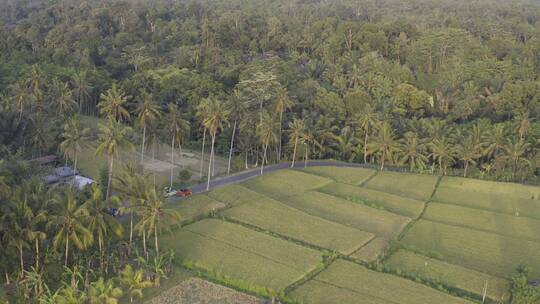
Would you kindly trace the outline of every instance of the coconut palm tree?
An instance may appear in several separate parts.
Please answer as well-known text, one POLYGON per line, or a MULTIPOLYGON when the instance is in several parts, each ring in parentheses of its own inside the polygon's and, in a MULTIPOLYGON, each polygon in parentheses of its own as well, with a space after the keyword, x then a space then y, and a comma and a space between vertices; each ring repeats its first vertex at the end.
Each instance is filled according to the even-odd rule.
POLYGON ((239 121, 244 116, 247 109, 247 103, 243 100, 239 91, 235 90, 228 100, 227 106, 230 113, 230 117, 233 121, 233 129, 231 137, 229 154, 227 170, 227 175, 230 174, 232 154, 233 154, 234 141, 237 127, 239 121))
POLYGON ((97 237, 98 248, 101 259, 103 256, 104 241, 109 235, 113 235, 119 237, 123 235, 124 230, 123 226, 106 210, 111 206, 111 202, 116 200, 105 200, 100 186, 96 184, 93 184, 90 191, 90 197, 83 203, 82 207, 88 211, 88 219, 87 226, 90 232, 93 233, 95 240, 97 237))
POLYGON ((307 167, 307 163, 311 147, 317 147, 322 148, 322 146, 320 143, 317 139, 315 131, 312 127, 311 129, 310 127, 304 129, 304 131, 301 135, 300 140, 303 145, 304 149, 304 167, 307 167))
POLYGON ((206 116, 204 117, 203 124, 209 131, 212 137, 211 142, 211 148, 210 159, 208 168, 207 185, 207 190, 209 190, 210 185, 211 171, 214 161, 214 155, 215 141, 217 133, 221 130, 223 130, 223 126, 227 121, 228 116, 230 112, 225 108, 225 104, 213 96, 208 99, 206 111, 206 116))
POLYGON ((375 126, 379 124, 379 117, 377 112, 370 106, 366 106, 355 118, 356 124, 364 133, 364 163, 367 163, 368 147, 369 136, 372 130, 375 126))
MULTIPOLYGON (((167 208, 164 206, 162 197, 159 195, 157 190, 153 187, 147 187, 142 197, 143 203, 135 208, 136 212, 140 216, 140 220, 135 227, 143 236, 143 242, 146 241, 146 232, 150 233, 154 232, 154 239, 156 252, 159 257, 159 234, 163 228, 169 227, 172 223, 176 222, 180 219, 180 215, 176 210, 167 208)), ((147 255, 146 244, 144 242, 145 254, 147 255)))
POLYGON ((516 181, 516 174, 524 168, 531 166, 531 161, 527 158, 527 154, 530 148, 530 143, 526 142, 520 138, 508 138, 506 143, 503 147, 503 153, 500 159, 511 167, 512 173, 512 179, 516 181))
POLYGON ((1 218, 5 232, 3 235, 3 240, 7 246, 14 248, 19 253, 19 264, 20 268, 19 275, 20 278, 24 277, 25 268, 23 250, 29 246, 28 241, 28 234, 30 230, 29 218, 31 218, 32 210, 25 201, 18 200, 9 203, 8 211, 3 214, 1 218))
POLYGON ((23 120, 22 119, 25 106, 30 103, 30 95, 26 86, 22 81, 19 81, 14 84, 10 87, 13 95, 12 97, 14 102, 19 110, 19 121, 23 120))
POLYGON ((60 245, 64 245, 64 265, 67 265, 69 253, 70 243, 72 243, 79 249, 84 249, 93 243, 93 237, 91 231, 88 229, 86 224, 88 220, 89 213, 85 206, 77 200, 73 191, 69 188, 58 194, 53 198, 53 207, 49 217, 51 222, 47 223, 54 228, 53 246, 57 249, 60 245))
POLYGON ((90 98, 93 87, 89 84, 86 71, 81 71, 76 73, 72 76, 72 80, 73 92, 76 97, 78 105, 79 114, 81 114, 82 108, 88 98, 90 98))
POLYGON ((130 224, 129 243, 131 248, 133 237, 133 216, 136 208, 144 203, 144 192, 146 191, 148 179, 148 175, 139 174, 134 166, 127 164, 122 172, 117 176, 115 176, 114 181, 115 187, 120 193, 121 198, 130 202, 127 206, 122 207, 123 210, 130 212, 130 224))
POLYGON ((153 98, 152 94, 145 92, 142 95, 142 101, 137 105, 136 112, 137 118, 137 122, 139 126, 143 128, 143 134, 141 146, 141 164, 144 168, 144 154, 145 150, 146 130, 148 124, 152 124, 155 120, 161 116, 161 112, 158 106, 155 102, 153 98))
POLYGON ((282 144, 282 137, 283 117, 283 113, 288 110, 294 106, 294 102, 290 99, 286 88, 279 88, 276 98, 273 103, 272 109, 275 113, 279 113, 279 131, 278 135, 279 139, 278 143, 277 160, 279 162, 281 158, 282 144))
POLYGON ((99 278, 96 282, 94 282, 89 286, 88 291, 88 297, 90 304, 117 304, 123 293, 121 288, 115 286, 113 281, 109 280, 105 281, 103 278, 99 278))
POLYGON ((428 157, 432 158, 439 166, 439 171, 441 175, 447 175, 447 167, 453 163, 456 152, 453 144, 447 136, 441 136, 443 137, 433 139, 433 141, 429 143, 429 148, 431 152, 428 157))
POLYGON ((273 118, 270 114, 266 113, 263 116, 263 120, 258 124, 256 132, 260 142, 263 148, 263 155, 260 174, 262 175, 264 171, 264 166, 267 161, 267 149, 269 145, 276 143, 278 139, 276 133, 276 124, 273 118))
POLYGON ((475 165, 477 160, 482 156, 481 151, 482 151, 481 147, 481 143, 477 143, 477 140, 471 134, 465 138, 458 144, 456 146, 456 157, 463 162, 464 168, 464 176, 465 178, 470 164, 475 165))
POLYGON ((98 105, 101 114, 108 117, 112 117, 120 122, 130 117, 129 113, 125 106, 129 97, 125 95, 125 94, 121 89, 117 87, 116 83, 113 83, 111 88, 104 93, 103 92, 100 96, 101 101, 98 105))
POLYGON ((203 99, 197 108, 196 116, 200 123, 203 128, 203 138, 201 152, 200 173, 200 179, 202 179, 203 166, 204 162, 204 154, 205 144, 206 138, 207 128, 204 123, 204 119, 208 116, 208 109, 209 99, 203 99))
POLYGON ((135 298, 141 299, 143 296, 143 290, 153 285, 152 282, 144 279, 144 270, 140 269, 135 271, 132 266, 128 264, 120 273, 118 277, 118 281, 121 287, 123 287, 127 292, 130 298, 131 304, 135 298))
POLYGON ((72 114, 77 107, 78 106, 77 102, 73 99, 73 95, 71 90, 68 84, 59 80, 58 78, 54 78, 52 82, 52 98, 53 106, 58 114, 64 115, 68 116, 72 114))
POLYGON ((109 117, 108 123, 106 126, 100 124, 100 132, 98 136, 100 143, 96 149, 96 154, 102 154, 107 156, 109 160, 108 177, 106 199, 108 199, 110 195, 110 191, 113 173, 113 165, 115 156, 118 154, 119 149, 125 147, 130 149, 133 148, 132 144, 126 139, 127 135, 131 132, 131 128, 122 125, 111 117, 109 117))
POLYGON ((377 135, 374 139, 372 143, 369 143, 367 149, 367 153, 372 154, 378 154, 380 162, 380 170, 383 171, 386 160, 392 159, 393 154, 398 151, 399 147, 398 143, 396 140, 393 129, 388 122, 383 122, 379 127, 377 131, 377 135))
POLYGON ((185 167, 181 145, 183 140, 183 135, 189 131, 189 122, 182 118, 181 113, 176 105, 172 103, 168 103, 168 110, 167 121, 169 126, 169 130, 172 134, 171 147, 171 164, 170 185, 169 189, 172 189, 173 178, 174 172, 174 149, 176 144, 178 145, 182 164, 182 168, 186 168, 185 167))
POLYGON ((503 147, 506 143, 507 133, 506 127, 504 123, 500 123, 495 125, 487 134, 486 137, 486 147, 484 151, 487 157, 495 158, 499 153, 503 147))
POLYGON ((293 152, 291 164, 291 168, 293 168, 295 163, 297 148, 298 143, 302 136, 305 130, 305 124, 303 120, 301 119, 294 118, 292 122, 289 122, 288 127, 289 125, 289 131, 290 135, 289 139, 293 144, 293 152))
POLYGON ((62 138, 65 139, 60 143, 60 148, 63 152, 66 158, 69 158, 73 160, 74 171, 77 172, 77 165, 78 155, 82 150, 90 130, 87 128, 82 128, 77 117, 78 116, 72 116, 64 126, 64 130, 62 134, 62 138))
POLYGON ((428 159, 425 154, 426 150, 426 146, 421 139, 419 139, 417 134, 413 132, 407 132, 404 136, 400 141, 399 156, 400 154, 399 162, 402 164, 408 164, 411 172, 415 169, 423 170, 426 166, 428 159))

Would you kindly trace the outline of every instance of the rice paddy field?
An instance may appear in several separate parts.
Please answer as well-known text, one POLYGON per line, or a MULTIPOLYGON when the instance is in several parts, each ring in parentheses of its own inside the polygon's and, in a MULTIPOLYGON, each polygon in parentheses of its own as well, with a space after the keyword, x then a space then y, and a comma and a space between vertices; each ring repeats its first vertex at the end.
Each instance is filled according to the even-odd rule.
POLYGON ((284 303, 294 302, 307 304, 348 303, 384 303, 481 303, 484 294, 488 303, 509 303, 512 277, 520 264, 530 268, 531 279, 540 279, 540 233, 540 211, 539 188, 535 187, 458 178, 376 171, 361 168, 309 167, 305 169, 276 171, 240 183, 221 187, 204 194, 171 202, 172 207, 181 213, 182 218, 171 232, 162 234, 161 246, 174 251, 179 267, 195 270, 195 275, 212 278, 230 287, 257 295, 279 294, 284 303))

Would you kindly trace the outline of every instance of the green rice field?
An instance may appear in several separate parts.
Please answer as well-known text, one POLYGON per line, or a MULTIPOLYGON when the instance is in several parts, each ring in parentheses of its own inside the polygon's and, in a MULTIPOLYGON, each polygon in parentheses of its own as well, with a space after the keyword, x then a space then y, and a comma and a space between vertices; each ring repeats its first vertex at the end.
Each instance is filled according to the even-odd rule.
POLYGON ((492 276, 463 267, 451 264, 404 250, 400 250, 394 253, 386 263, 386 266, 399 273, 422 278, 431 282, 443 284, 450 287, 458 289, 481 296, 482 296, 485 290, 486 296, 492 300, 505 302, 509 300, 510 296, 510 281, 492 276))
POLYGON ((488 303, 510 303, 511 280, 520 264, 529 267, 531 279, 540 279, 540 204, 537 187, 438 176, 388 172, 377 172, 369 169, 332 167, 311 167, 306 169, 280 170, 236 184, 227 185, 190 198, 172 201, 171 206, 182 214, 181 221, 161 237, 162 248, 173 250, 180 265, 214 278, 234 288, 258 294, 262 291, 281 294, 283 303, 323 304, 332 303, 406 304, 411 303, 480 303, 484 292, 488 303))

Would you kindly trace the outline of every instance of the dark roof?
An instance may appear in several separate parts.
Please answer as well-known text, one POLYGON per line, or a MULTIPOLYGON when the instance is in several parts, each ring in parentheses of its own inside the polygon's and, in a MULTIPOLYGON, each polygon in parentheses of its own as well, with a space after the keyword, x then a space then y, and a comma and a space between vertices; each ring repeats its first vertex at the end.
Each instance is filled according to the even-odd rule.
POLYGON ((59 167, 55 168, 55 174, 60 177, 68 177, 73 176, 77 173, 74 170, 69 167, 63 166, 64 167, 59 167))
POLYGON ((55 155, 48 155, 37 158, 31 159, 30 161, 38 162, 40 164, 46 164, 51 163, 57 160, 57 156, 55 155))
POLYGON ((59 177, 55 175, 48 175, 43 177, 42 178, 43 182, 48 183, 46 184, 51 184, 59 181, 59 177))

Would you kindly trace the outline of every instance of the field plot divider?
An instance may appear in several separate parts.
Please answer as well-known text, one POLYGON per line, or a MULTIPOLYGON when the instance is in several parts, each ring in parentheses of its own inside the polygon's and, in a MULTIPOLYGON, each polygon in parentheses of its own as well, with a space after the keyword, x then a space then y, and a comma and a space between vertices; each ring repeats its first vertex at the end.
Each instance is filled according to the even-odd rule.
POLYGON ((312 280, 316 280, 315 277, 323 271, 327 269, 333 262, 339 258, 339 254, 333 254, 327 257, 323 257, 323 261, 314 269, 298 280, 294 282, 290 285, 284 288, 284 293, 287 297, 290 293, 297 288, 312 280))
MULTIPOLYGON (((374 234, 372 238, 367 242, 365 244, 361 245, 356 249, 348 255, 346 257, 348 258, 365 247, 378 237, 378 236, 374 234)), ((355 259, 350 259, 351 261, 355 259)))
POLYGON ((358 185, 355 186, 362 187, 363 187, 376 176, 377 176, 380 171, 379 170, 375 170, 375 171, 372 175, 367 178, 361 183, 358 185))
POLYGON ((222 215, 220 215, 219 219, 235 224, 242 226, 249 229, 257 232, 266 234, 298 245, 312 249, 323 252, 325 251, 329 252, 333 252, 333 250, 328 248, 321 247, 316 245, 305 242, 305 241, 289 237, 254 225, 241 221, 222 215))
POLYGON ((219 239, 215 238, 196 232, 187 229, 185 229, 191 233, 198 235, 204 238, 218 242, 242 251, 258 256, 262 258, 276 263, 282 265, 286 267, 289 267, 299 271, 302 271, 302 269, 299 269, 294 266, 289 265, 282 262, 256 252, 249 250, 248 250, 219 239))
POLYGON ((432 200, 442 180, 443 176, 438 176, 436 183, 429 199, 425 202, 424 207, 422 211, 417 218, 411 220, 401 232, 397 237, 397 241, 399 241, 404 237, 407 232, 416 222, 422 218, 429 204, 432 200))

